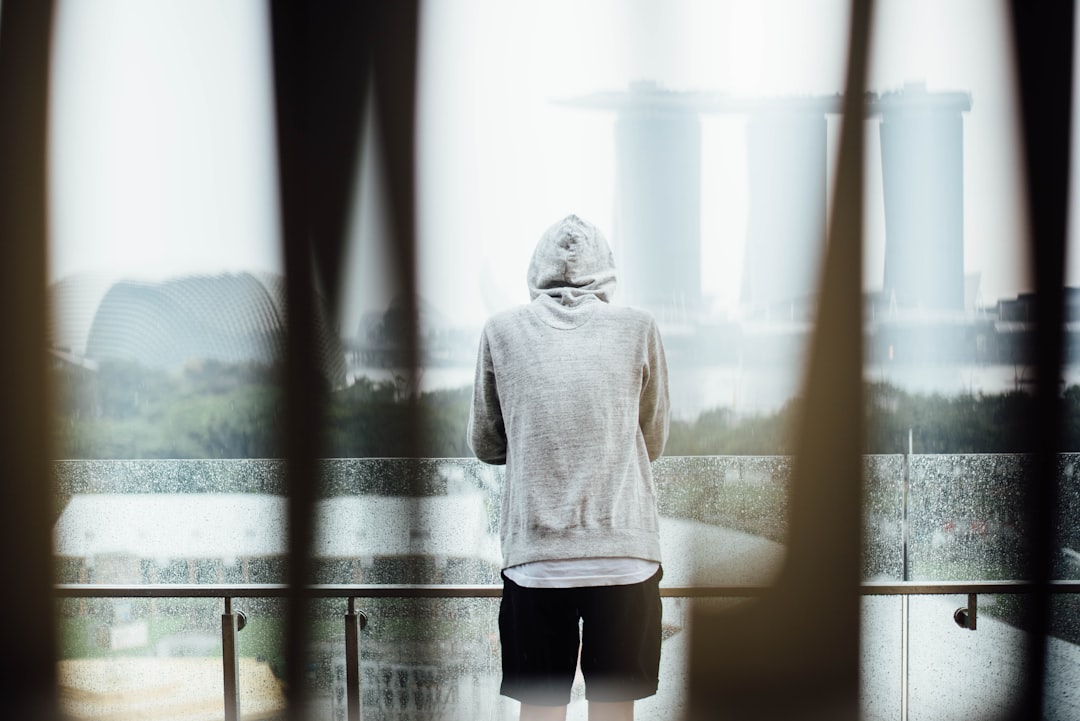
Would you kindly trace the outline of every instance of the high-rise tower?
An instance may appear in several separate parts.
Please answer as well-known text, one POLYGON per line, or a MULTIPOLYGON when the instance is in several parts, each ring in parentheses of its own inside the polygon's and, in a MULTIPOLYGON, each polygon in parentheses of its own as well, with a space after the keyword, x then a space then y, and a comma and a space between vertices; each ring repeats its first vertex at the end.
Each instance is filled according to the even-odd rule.
MULTIPOLYGON (((701 115, 736 114, 746 118, 748 208, 741 296, 744 312, 753 317, 804 317, 817 291, 817 269, 823 255, 828 191, 827 117, 840 111, 840 95, 763 98, 734 97, 719 93, 666 91, 651 83, 634 83, 628 92, 597 93, 565 102, 572 106, 615 111, 616 169, 615 246, 619 254, 621 299, 653 310, 661 318, 691 317, 701 309, 701 207, 712 200, 701 195, 701 115)), ((963 133, 961 113, 971 108, 970 95, 959 92, 927 92, 924 85, 906 85, 900 92, 866 96, 866 116, 879 116, 884 180, 886 239, 884 291, 897 307, 950 311, 964 308, 963 243, 963 133)))
POLYGON ((627 93, 600 93, 568 101, 569 105, 615 111, 616 188, 613 239, 619 271, 619 297, 621 302, 646 308, 663 318, 672 319, 698 312, 701 307, 701 149, 700 110, 695 95, 666 91, 649 82, 633 83, 627 93))
POLYGON ((619 253, 621 299, 645 307, 666 319, 693 318, 702 308, 701 273, 701 204, 716 201, 702 195, 701 116, 707 114, 737 114, 747 117, 748 229, 744 259, 742 301, 753 313, 766 314, 777 308, 804 301, 815 292, 816 270, 823 244, 826 201, 826 115, 839 109, 839 96, 822 96, 769 99, 740 98, 718 93, 665 91, 652 83, 634 83, 627 92, 599 93, 567 101, 572 106, 616 111, 616 198, 614 243, 619 253))
POLYGON ((699 311, 701 303, 701 256, 700 123, 697 113, 679 109, 673 111, 643 107, 624 111, 617 116, 615 127, 617 168, 614 234, 621 249, 620 272, 620 293, 628 304, 643 306, 668 317, 699 311))
POLYGON ((823 255, 827 198, 827 113, 836 112, 840 103, 836 96, 759 100, 747 103, 747 161, 748 183, 747 235, 745 248, 741 296, 745 311, 756 316, 790 315, 793 309, 811 305, 806 302, 817 292, 817 269, 823 255))
POLYGON ((929 93, 923 84, 908 84, 900 91, 884 94, 875 104, 882 117, 880 126, 885 214, 886 242, 883 290, 897 307, 935 311, 960 311, 964 310, 963 141, 962 113, 971 109, 970 95, 961 92, 929 93))

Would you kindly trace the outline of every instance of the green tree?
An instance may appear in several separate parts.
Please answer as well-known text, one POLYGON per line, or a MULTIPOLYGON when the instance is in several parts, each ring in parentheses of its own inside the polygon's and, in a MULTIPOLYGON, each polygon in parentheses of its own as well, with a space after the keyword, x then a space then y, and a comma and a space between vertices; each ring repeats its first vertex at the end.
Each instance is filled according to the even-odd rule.
MULTIPOLYGON (((88 368, 59 365, 52 370, 57 403, 54 428, 57 451, 62 458, 224 458, 281 457, 284 397, 279 368, 254 364, 196 363, 177 373, 144 368, 132 362, 105 361, 95 373, 88 368)), ((472 389, 467 387, 418 393, 406 383, 361 378, 353 385, 330 393, 326 414, 324 454, 330 457, 471 457, 465 438, 472 389)), ((1032 397, 1022 390, 998 394, 927 395, 910 393, 886 384, 870 383, 865 387, 866 452, 877 454, 905 453, 911 443, 916 453, 1015 453, 1030 449, 1032 397)), ((802 408, 798 397, 774 413, 739 418, 730 408, 713 408, 692 419, 673 419, 666 455, 786 455, 794 452, 793 436, 802 408)), ((1080 386, 1063 389, 1063 451, 1080 451, 1080 386)))

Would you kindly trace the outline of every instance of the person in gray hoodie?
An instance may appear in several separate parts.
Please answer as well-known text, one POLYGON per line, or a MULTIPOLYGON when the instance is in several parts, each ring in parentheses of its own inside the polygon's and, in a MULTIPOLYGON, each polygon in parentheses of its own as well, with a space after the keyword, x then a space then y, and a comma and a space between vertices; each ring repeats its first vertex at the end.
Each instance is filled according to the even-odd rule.
POLYGON ((499 619, 503 665, 502 694, 522 701, 521 719, 564 719, 579 656, 591 719, 632 719, 634 700, 656 693, 660 651, 660 553, 658 516, 651 462, 661 455, 668 436, 669 408, 667 369, 660 333, 652 316, 645 311, 609 304, 617 282, 611 250, 599 229, 572 214, 551 226, 538 241, 527 276, 532 302, 497 314, 486 323, 480 340, 468 434, 469 447, 482 462, 506 465, 501 504, 501 537, 504 587, 499 619))

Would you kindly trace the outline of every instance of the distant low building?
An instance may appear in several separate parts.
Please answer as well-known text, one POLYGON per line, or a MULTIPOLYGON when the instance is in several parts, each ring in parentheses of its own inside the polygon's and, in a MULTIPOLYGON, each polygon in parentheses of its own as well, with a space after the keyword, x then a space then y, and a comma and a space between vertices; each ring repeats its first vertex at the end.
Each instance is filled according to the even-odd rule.
MULTIPOLYGON (((133 361, 150 368, 176 370, 194 361, 216 361, 235 364, 246 363, 273 364, 282 361, 285 349, 286 315, 284 278, 280 275, 244 273, 212 275, 190 275, 157 282, 122 280, 108 282, 97 276, 72 276, 49 287, 53 318, 50 333, 53 348, 94 361, 117 359, 133 361)), ((330 321, 327 309, 322 308, 316 319, 318 346, 315 350, 327 378, 337 385, 345 376, 345 353, 330 321)))

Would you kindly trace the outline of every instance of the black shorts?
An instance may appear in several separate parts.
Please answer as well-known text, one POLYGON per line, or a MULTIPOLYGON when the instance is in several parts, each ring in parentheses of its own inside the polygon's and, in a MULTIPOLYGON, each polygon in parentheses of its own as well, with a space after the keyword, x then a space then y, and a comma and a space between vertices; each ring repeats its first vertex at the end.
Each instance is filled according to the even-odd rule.
POLYGON ((630 701, 653 695, 657 691, 661 638, 661 602, 659 592, 662 569, 649 579, 638 584, 571 588, 524 588, 503 575, 504 586, 499 616, 503 672, 501 693, 524 703, 549 706, 569 704, 580 649, 580 659, 588 700, 603 702, 630 701))

